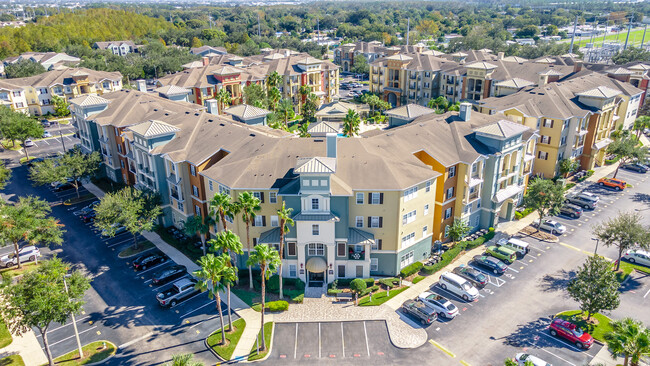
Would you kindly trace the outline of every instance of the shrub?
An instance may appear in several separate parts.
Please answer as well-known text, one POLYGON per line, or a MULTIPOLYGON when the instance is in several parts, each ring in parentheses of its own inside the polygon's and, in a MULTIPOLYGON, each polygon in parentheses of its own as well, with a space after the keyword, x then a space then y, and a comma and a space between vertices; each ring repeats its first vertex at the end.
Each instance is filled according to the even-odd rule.
POLYGON ((493 230, 491 231, 490 231, 484 235, 483 234, 484 241, 488 241, 492 239, 496 234, 497 233, 493 230))
POLYGON ((271 293, 279 293, 279 277, 276 273, 276 275, 272 275, 267 282, 266 287, 267 291, 271 293))
POLYGON ((399 279, 393 277, 392 278, 388 278, 380 279, 378 282, 386 287, 391 288, 391 289, 395 287, 398 282, 399 284, 399 279))
POLYGON ((423 273, 429 275, 434 273, 438 271, 446 266, 455 258, 459 255, 462 250, 462 246, 457 246, 442 254, 441 261, 433 265, 429 266, 424 266, 422 270, 423 273))
POLYGON ((343 291, 339 289, 328 289, 327 292, 327 294, 333 296, 339 293, 342 293, 343 291))
POLYGON ((365 278, 364 281, 365 281, 367 286, 370 287, 374 285, 375 281, 375 279, 371 277, 369 278, 365 278))
POLYGON ((278 301, 274 301, 266 303, 266 309, 272 312, 279 312, 288 310, 289 305, 287 301, 284 301, 280 300, 278 301))
POLYGON ((304 293, 301 294, 297 296, 292 298, 292 300, 294 303, 298 303, 302 304, 304 299, 304 293))
POLYGON ((350 288, 354 293, 361 294, 367 287, 366 283, 363 279, 358 278, 354 279, 350 282, 350 288))
POLYGON ((495 232, 495 228, 493 227, 489 227, 488 232, 495 232))
POLYGON ((379 285, 374 285, 370 288, 372 292, 374 292, 378 290, 379 290, 379 285))
POLYGON ((605 165, 610 165, 615 163, 619 161, 617 160, 620 160, 620 156, 616 156, 616 157, 609 159, 605 160, 605 165))
POLYGON ((575 184, 577 183, 569 183, 565 185, 565 189, 567 190, 572 188, 577 185, 575 184))
POLYGON ((407 266, 400 271, 400 275, 403 279, 404 278, 416 273, 423 267, 423 263, 419 262, 415 262, 410 265, 407 266))
POLYGON ((294 286, 296 290, 299 290, 304 292, 305 288, 305 282, 298 278, 296 278, 294 282, 294 286))

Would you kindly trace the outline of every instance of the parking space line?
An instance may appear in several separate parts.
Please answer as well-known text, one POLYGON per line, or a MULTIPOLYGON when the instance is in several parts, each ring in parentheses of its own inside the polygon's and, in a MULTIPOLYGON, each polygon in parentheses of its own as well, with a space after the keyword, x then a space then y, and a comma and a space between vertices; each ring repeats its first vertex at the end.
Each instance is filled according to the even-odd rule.
POLYGON ((539 334, 551 339, 564 345, 578 352, 582 352, 592 357, 596 357, 595 356, 588 353, 581 349, 579 349, 571 344, 563 341, 548 334, 542 331, 538 331, 539 334))
POLYGON ((294 354, 294 358, 295 360, 297 356, 297 352, 298 334, 298 323, 296 323, 295 340, 294 354))
POLYGON ((644 296, 645 299, 648 295, 649 293, 650 295, 650 289, 649 289, 644 296))
MULTIPOLYGON (((58 344, 67 340, 75 337, 75 335, 73 335, 59 341, 49 344, 50 348, 51 347, 55 345, 58 344)), ((94 329, 98 327, 96 326, 94 326, 90 328, 80 332, 78 332, 78 334, 82 334, 89 331, 94 329)), ((46 348, 42 347, 40 347, 44 350, 46 348)))
POLYGON ((555 354, 541 347, 537 346, 537 349, 541 350, 548 353, 553 356, 565 362, 570 365, 575 366, 577 366, 576 365, 555 354))
POLYGON ((470 364, 463 360, 460 360, 460 363, 465 366, 471 366, 470 364))
POLYGON ((515 272, 515 273, 519 273, 520 272, 514 269, 509 266, 506 268, 515 272))
POLYGON ((130 346, 131 345, 147 338, 154 334, 155 333, 151 332, 139 337, 132 340, 122 344, 118 346, 118 349, 122 349, 130 346))
MULTIPOLYGON (((173 283, 183 279, 190 278, 189 274, 187 274, 182 277, 180 277, 173 281, 156 287, 152 287, 152 291, 155 292, 159 290, 164 287, 168 286, 171 283, 173 283)), ((144 281, 145 284, 153 280, 151 279, 144 281)))
POLYGON ((153 267, 148 268, 148 269, 137 272, 138 274, 134 277, 137 278, 141 276, 141 275, 150 271, 154 269, 160 268, 162 266, 167 264, 167 261, 164 262, 159 264, 153 267))
POLYGON ((346 357, 345 356, 345 344, 344 337, 343 326, 343 322, 340 323, 341 327, 342 351, 342 358, 346 357))
POLYGON ((368 338, 367 334, 366 321, 363 322, 364 328, 365 340, 366 344, 368 357, 370 357, 369 345, 368 338))
POLYGON ((318 326, 318 335, 319 351, 319 356, 317 357, 321 358, 321 350, 322 346, 321 337, 321 324, 319 321, 318 326))
MULTIPOLYGON (((109 245, 106 247, 110 248, 127 243, 133 241, 132 238, 129 238, 129 239, 119 242, 109 245)), ((144 252, 148 250, 155 248, 153 247, 151 248, 141 252, 144 252)))
POLYGON ((467 302, 462 298, 451 292, 447 290, 442 288, 443 287, 438 286, 440 290, 444 291, 444 292, 449 294, 452 296, 458 301, 462 302, 471 306, 473 306, 474 305, 470 302, 472 301, 468 302, 467 302))
MULTIPOLYGON (((180 318, 183 319, 188 315, 205 307, 209 305, 214 301, 212 300, 210 300, 205 304, 181 316, 180 318)), ((213 300, 215 301, 217 300, 213 300)))
POLYGON ((528 266, 528 263, 526 263, 520 260, 517 260, 517 262, 518 262, 527 266, 528 266))
MULTIPOLYGON (((58 330, 59 329, 63 328, 72 324, 73 323, 69 322, 56 328, 51 329, 47 331, 47 333, 48 335, 58 330)), ((76 323, 79 323, 86 319, 90 318, 90 316, 87 316, 79 319, 77 319, 76 323)), ((41 333, 37 334, 37 337, 42 337, 41 333)))
POLYGON ((457 357, 456 356, 456 355, 438 343, 434 341, 431 339, 430 338, 428 342, 435 346, 436 347, 449 356, 453 358, 457 357))

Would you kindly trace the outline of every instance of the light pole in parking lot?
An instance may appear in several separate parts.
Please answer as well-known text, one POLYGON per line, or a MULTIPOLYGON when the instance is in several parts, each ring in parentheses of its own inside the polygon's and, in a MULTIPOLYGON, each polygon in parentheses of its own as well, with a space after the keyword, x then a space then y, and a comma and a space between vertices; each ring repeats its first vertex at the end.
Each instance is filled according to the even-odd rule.
MULTIPOLYGON (((80 340, 75 318, 74 313, 71 313, 71 316, 75 335, 79 353, 79 358, 82 359, 83 357, 83 352, 80 340)), ((68 301, 70 302, 69 294, 67 285, 66 278, 72 276, 69 274, 67 274, 63 276, 64 285, 66 293, 68 296, 68 301)))
POLYGON ((63 150, 64 155, 66 151, 65 146, 64 140, 63 138, 61 129, 59 129, 60 138, 62 143, 63 149, 63 150))
POLYGON ((593 238, 591 239, 596 241, 595 251, 594 249, 594 255, 598 254, 597 253, 598 246, 599 242, 599 238, 593 238))

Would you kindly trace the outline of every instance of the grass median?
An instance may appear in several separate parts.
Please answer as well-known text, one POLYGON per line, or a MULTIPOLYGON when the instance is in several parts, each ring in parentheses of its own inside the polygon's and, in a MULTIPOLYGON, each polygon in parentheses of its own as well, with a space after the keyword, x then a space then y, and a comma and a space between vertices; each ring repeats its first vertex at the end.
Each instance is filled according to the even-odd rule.
POLYGON ((90 193, 85 194, 79 196, 81 197, 77 197, 71 198, 65 201, 64 202, 63 204, 67 206, 72 205, 91 200, 96 199, 96 196, 90 193))
POLYGON ((12 355, 2 358, 0 358, 0 366, 25 366, 25 364, 21 356, 19 355, 12 355))
POLYGON ((595 339, 602 342, 605 342, 604 335, 612 330, 610 323, 612 320, 606 316, 598 313, 592 315, 592 319, 589 321, 586 320, 586 315, 580 310, 572 310, 563 312, 557 314, 556 317, 569 321, 577 325, 581 329, 591 335, 595 339))
POLYGON ((363 298, 359 300, 359 306, 378 306, 386 302, 400 293, 404 291, 410 287, 406 286, 400 288, 391 290, 389 297, 386 291, 379 292, 373 295, 371 301, 369 296, 363 298))
MULTIPOLYGON (((269 351, 271 342, 273 326, 273 322, 268 322, 264 324, 264 330, 265 344, 266 346, 264 351, 260 351, 257 354, 257 343, 254 344, 248 357, 248 361, 253 361, 261 359, 265 357, 269 351)), ((258 336, 261 342, 261 330, 258 336)))
POLYGON ((116 346, 112 343, 108 341, 96 341, 82 347, 84 355, 80 360, 78 350, 72 351, 62 356, 56 358, 53 362, 57 365, 72 366, 83 365, 100 362, 115 354, 116 350, 116 346))
MULTIPOLYGON (((624 261, 621 261, 619 270, 616 274, 617 278, 621 283, 627 279, 634 270, 647 274, 650 274, 650 268, 645 267, 635 264, 624 261)), ((612 265, 615 267, 615 264, 612 265)))
MULTIPOLYGON (((233 322, 234 331, 232 332, 227 331, 225 334, 226 340, 226 344, 221 344, 221 329, 217 330, 208 337, 207 342, 208 346, 213 350, 224 360, 230 360, 242 334, 246 326, 246 323, 244 319, 240 318, 233 322)), ((226 323, 226 330, 229 325, 226 323)))
POLYGON ((147 240, 145 240, 138 242, 138 244, 137 249, 133 244, 119 253, 118 256, 120 258, 127 258, 141 253, 154 247, 154 244, 147 240))

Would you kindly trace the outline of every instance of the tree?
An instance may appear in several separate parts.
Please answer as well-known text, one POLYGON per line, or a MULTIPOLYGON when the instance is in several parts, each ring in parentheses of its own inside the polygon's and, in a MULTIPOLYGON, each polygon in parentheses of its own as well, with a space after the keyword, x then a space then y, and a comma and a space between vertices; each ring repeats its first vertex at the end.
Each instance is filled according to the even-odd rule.
POLYGON ((121 190, 113 193, 107 193, 101 200, 95 209, 96 214, 94 223, 97 228, 104 231, 110 236, 114 236, 118 227, 122 226, 133 235, 134 243, 134 248, 138 248, 138 236, 144 231, 148 231, 152 230, 155 223, 162 210, 159 204, 159 196, 150 191, 138 190, 131 187, 126 187, 121 190))
POLYGON ((0 162, 0 190, 4 189, 8 181, 10 180, 12 172, 11 169, 7 168, 3 162, 0 162))
POLYGON ((641 116, 636 119, 634 123, 633 128, 637 133, 636 136, 638 141, 640 138, 641 133, 647 128, 650 128, 650 116, 641 116))
MULTIPOLYGON (((229 255, 231 253, 239 255, 243 254, 242 245, 239 237, 230 230, 225 230, 218 233, 215 239, 211 239, 209 242, 211 251, 218 252, 229 255)), ((226 284, 227 292, 227 301, 229 324, 229 331, 232 331, 232 320, 230 303, 231 287, 232 283, 238 280, 237 270, 233 265, 231 260, 227 264, 229 269, 233 271, 224 271, 224 283, 226 284)))
MULTIPOLYGON (((251 256, 250 235, 250 224, 254 221, 256 216, 256 212, 261 210, 261 200, 253 195, 251 192, 243 192, 239 194, 238 201, 238 206, 242 215, 242 219, 246 225, 247 247, 248 255, 251 256)), ((250 264, 248 265, 249 273, 249 287, 253 289, 252 269, 250 264)))
POLYGON ((303 105, 307 97, 311 92, 311 90, 309 86, 305 85, 301 85, 299 88, 300 100, 300 109, 302 112, 303 105))
POLYGON ((82 179, 90 178, 94 176, 99 168, 102 158, 97 151, 87 154, 83 153, 79 147, 75 147, 67 153, 61 156, 58 160, 50 159, 46 159, 35 164, 30 169, 30 179, 39 185, 50 184, 56 182, 64 182, 68 180, 74 186, 78 198, 80 197, 79 190, 82 179))
POLYGON ((283 80, 281 75, 276 71, 273 71, 267 78, 267 88, 269 89, 276 88, 281 85, 283 80))
POLYGON ((200 362, 196 361, 193 361, 193 359, 194 355, 190 353, 188 354, 181 354, 173 355, 172 357, 172 361, 164 365, 167 366, 204 366, 204 364, 200 362))
POLYGON ((277 105, 282 96, 281 93, 277 87, 273 87, 268 90, 267 95, 269 109, 272 111, 276 111, 277 107, 277 105))
POLYGON ((259 244, 255 246, 255 250, 253 253, 249 252, 249 257, 247 263, 250 269, 254 265, 258 265, 260 268, 261 274, 261 299, 262 303, 261 314, 261 332, 262 336, 261 349, 263 352, 266 348, 264 331, 265 301, 265 284, 271 275, 276 272, 278 267, 281 263, 281 260, 277 251, 265 244, 259 244))
POLYGON ((6 65, 5 68, 6 77, 9 79, 16 78, 22 78, 37 75, 46 72, 46 69, 38 62, 34 62, 28 59, 22 60, 15 63, 6 65))
POLYGON ((230 262, 230 258, 226 253, 219 256, 217 256, 210 253, 199 259, 198 263, 201 268, 193 273, 199 280, 196 285, 196 288, 203 292, 208 291, 208 295, 210 299, 216 298, 217 310, 219 315, 221 328, 221 335, 222 337, 221 344, 225 344, 226 340, 225 335, 225 327, 222 312, 220 291, 224 291, 224 286, 222 282, 223 273, 228 267, 228 263, 230 262))
POLYGON ((354 58, 353 65, 350 71, 356 74, 368 74, 369 72, 369 66, 367 58, 361 54, 354 56, 354 58))
POLYGON ((20 280, 3 289, 2 298, 5 303, 0 306, 0 315, 12 334, 21 335, 33 328, 37 329, 42 337, 46 353, 50 366, 54 364, 47 333, 51 324, 56 323, 62 324, 66 323, 70 314, 79 314, 82 310, 84 293, 90 286, 90 280, 77 270, 68 273, 69 265, 54 256, 53 260, 43 261, 35 271, 26 272, 20 280), (64 283, 64 276, 67 284, 67 289, 64 283))
MULTIPOLYGON (((291 216, 293 209, 285 207, 285 203, 283 200, 282 207, 277 212, 279 220, 280 236, 280 250, 279 255, 282 260, 284 257, 284 247, 285 235, 290 232, 290 227, 294 225, 294 221, 291 216)), ((279 298, 283 300, 283 287, 282 266, 282 262, 280 262, 279 271, 279 298)))
POLYGON ((605 334, 605 339, 609 347, 614 355, 624 354, 624 361, 623 365, 627 366, 630 359, 632 366, 638 366, 641 357, 645 357, 650 356, 650 329, 646 328, 642 322, 627 317, 623 319, 614 321, 610 324, 613 330, 605 334))
POLYGON ((347 113, 343 120, 343 134, 348 137, 353 137, 359 134, 361 121, 359 115, 356 111, 352 109, 348 109, 347 113))
POLYGON ((638 145, 638 140, 628 135, 622 135, 615 139, 607 146, 607 151, 609 154, 613 154, 619 157, 618 165, 613 177, 616 178, 618 172, 621 166, 636 160, 642 161, 646 160, 647 150, 645 147, 638 145))
POLYGON ((191 47, 193 48, 197 48, 202 46, 203 45, 200 39, 196 37, 193 37, 191 47))
POLYGON ((30 245, 38 244, 45 245, 61 245, 63 241, 62 236, 64 232, 62 226, 57 219, 50 217, 51 209, 48 202, 29 195, 28 197, 19 197, 18 201, 14 204, 6 203, 0 204, 0 216, 2 219, 0 222, 0 247, 11 243, 13 246, 17 267, 22 269, 19 253, 21 243, 26 243, 30 245))
POLYGON ((212 218, 209 216, 204 218, 200 215, 195 215, 188 218, 184 224, 184 231, 189 235, 196 235, 200 238, 202 246, 203 255, 207 254, 206 253, 206 236, 209 235, 212 224, 212 218))
POLYGON ((251 84, 243 87, 243 93, 246 104, 255 106, 261 108, 266 108, 266 96, 263 89, 261 85, 257 83, 251 83, 251 84))
POLYGON ((350 282, 350 287, 351 291, 355 294, 355 305, 357 305, 358 296, 364 291, 366 290, 367 286, 366 282, 362 279, 360 278, 356 278, 350 282))
POLYGON ((537 26, 531 24, 527 25, 526 25, 519 29, 516 33, 517 37, 522 38, 530 38, 534 37, 538 34, 539 30, 537 26))
POLYGON ((293 104, 291 100, 289 99, 282 99, 278 104, 276 109, 276 113, 279 113, 282 117, 284 121, 285 126, 288 125, 288 121, 289 119, 293 119, 295 115, 293 104))
POLYGON ((297 130, 299 134, 299 137, 304 138, 311 137, 311 134, 307 131, 309 130, 310 122, 303 122, 298 126, 297 130))
POLYGON ((592 315, 603 310, 612 310, 617 308, 620 302, 618 290, 620 286, 615 274, 611 269, 611 263, 600 255, 589 256, 583 265, 578 271, 575 278, 570 281, 567 288, 568 293, 574 300, 580 304, 580 308, 587 316, 587 320, 590 320, 592 315))
POLYGON ((636 61, 647 61, 650 57, 650 51, 647 51, 641 48, 635 47, 628 47, 627 49, 619 52, 612 57, 612 62, 617 65, 621 65, 630 63, 636 61))
POLYGON ((571 173, 576 171, 579 167, 580 166, 578 161, 577 160, 567 159, 562 159, 559 163, 558 169, 560 174, 565 178, 571 173))
POLYGON ((430 99, 427 105, 427 107, 434 109, 436 109, 436 112, 440 114, 444 113, 447 109, 449 105, 449 103, 447 99, 443 96, 440 96, 434 99, 430 99))
POLYGON ((221 87, 217 93, 216 92, 215 98, 218 102, 219 107, 219 111, 221 114, 226 107, 227 106, 229 106, 232 101, 232 97, 229 91, 224 87, 221 87))
POLYGON ((52 97, 52 102, 54 106, 55 115, 59 117, 65 117, 69 115, 70 115, 69 103, 64 98, 54 95, 52 97))
POLYGON ((456 218, 453 222, 449 229, 448 236, 455 242, 461 240, 468 234, 471 229, 468 224, 464 220, 456 218))
POLYGON ((631 249, 638 245, 643 249, 650 249, 650 233, 648 229, 642 225, 643 219, 639 213, 635 212, 619 212, 617 216, 611 217, 604 222, 598 225, 593 229, 593 233, 599 241, 602 241, 605 246, 616 246, 618 250, 618 256, 615 270, 618 271, 620 267, 620 263, 622 255, 626 250, 631 249))
POLYGON ((214 195, 209 204, 210 210, 210 216, 214 216, 216 220, 220 220, 224 231, 227 230, 227 222, 226 217, 233 217, 236 213, 237 209, 237 205, 231 201, 231 196, 224 192, 222 193, 218 193, 214 195))
MULTIPOLYGON (((19 140, 22 144, 24 146, 26 140, 30 138, 41 137, 44 132, 43 126, 37 121, 21 112, 4 110, 0 115, 0 132, 4 138, 10 139, 15 147, 15 140, 19 140)), ((27 148, 23 148, 24 152, 27 159, 29 159, 27 148)))
POLYGON ((315 120, 315 114, 318 108, 319 104, 319 100, 317 96, 312 93, 308 93, 310 94, 306 97, 302 107, 301 113, 303 117, 303 122, 311 122, 315 120))
POLYGON ((504 365, 507 366, 518 366, 518 362, 514 361, 512 358, 508 358, 504 361, 504 365))
POLYGON ((525 206, 534 210, 539 214, 539 226, 546 215, 557 215, 564 202, 564 186, 559 182, 554 182, 550 180, 538 178, 529 182, 527 191, 524 197, 524 204, 525 206))

